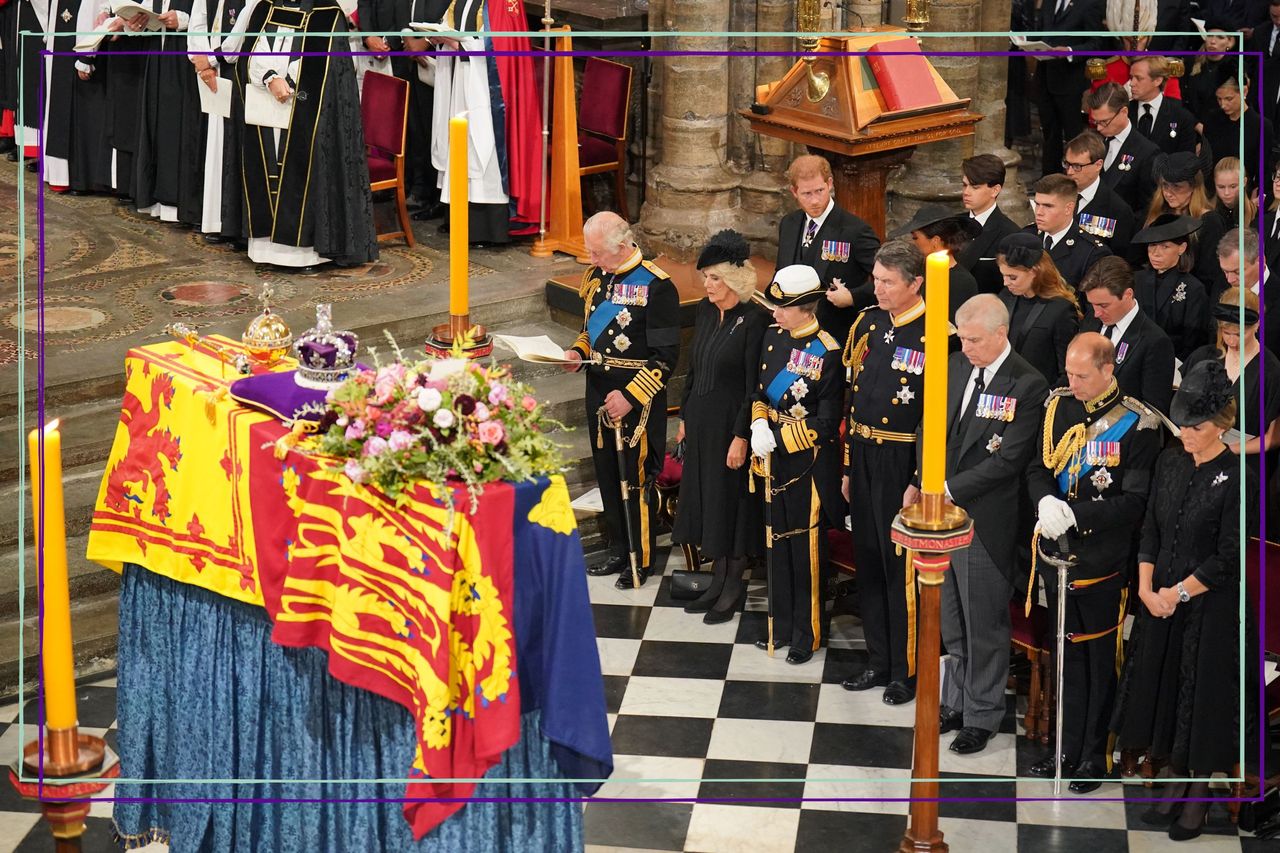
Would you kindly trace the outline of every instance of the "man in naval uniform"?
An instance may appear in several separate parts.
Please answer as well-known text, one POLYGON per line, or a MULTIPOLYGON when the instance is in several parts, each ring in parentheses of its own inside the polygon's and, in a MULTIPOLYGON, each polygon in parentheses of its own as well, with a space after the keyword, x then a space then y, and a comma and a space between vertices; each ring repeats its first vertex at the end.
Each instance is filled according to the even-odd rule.
POLYGON ((924 324, 925 304, 921 296, 925 258, 913 244, 894 240, 877 251, 872 274, 877 307, 865 309, 854 322, 845 345, 844 364, 849 369, 851 388, 845 455, 844 493, 849 502, 861 612, 869 659, 867 667, 843 681, 844 688, 857 691, 884 686, 883 702, 900 705, 915 699, 915 580, 906 578, 908 569, 889 536, 891 523, 916 467, 915 434, 923 413, 924 324))
MULTIPOLYGON (((820 327, 815 312, 827 292, 816 270, 808 265, 790 265, 778 270, 766 292, 776 323, 765 334, 761 344, 759 380, 752 406, 751 447, 756 459, 770 458, 770 476, 763 485, 771 490, 768 526, 774 623, 773 640, 776 647, 789 647, 787 663, 806 664, 820 645, 822 612, 821 553, 825 527, 842 522, 846 510, 839 492, 837 439, 843 396, 840 347, 837 340, 820 327)), ((768 636, 755 641, 758 647, 768 649, 768 636)))
MULTIPOLYGON (((1066 357, 1067 386, 1053 390, 1047 400, 1040 451, 1027 471, 1028 494, 1038 509, 1037 536, 1054 541, 1065 536, 1067 549, 1079 562, 1068 574, 1063 696, 1063 739, 1057 756, 1050 755, 1029 768, 1032 776, 1053 777, 1057 759, 1073 793, 1083 794, 1097 789, 1110 769, 1108 734, 1120 655, 1134 532, 1143 520, 1153 465, 1162 445, 1161 417, 1144 403, 1122 394, 1114 375, 1115 349, 1110 340, 1097 332, 1084 332, 1071 341, 1066 357)), ((1058 591, 1052 572, 1044 579, 1051 612, 1056 612, 1058 591)))
POLYGON ((600 212, 588 219, 583 228, 585 244, 593 265, 584 272, 580 294, 584 303, 584 328, 564 357, 571 361, 588 361, 585 405, 594 465, 601 492, 610 550, 607 562, 587 569, 594 576, 622 573, 615 586, 622 590, 634 585, 629 570, 628 539, 612 424, 622 424, 625 443, 625 477, 630 487, 632 527, 639 541, 629 544, 638 552, 639 580, 643 585, 652 564, 656 535, 652 483, 660 469, 665 451, 667 408, 666 384, 676 364, 679 352, 679 297, 667 274, 643 256, 626 221, 613 212, 600 212))
POLYGON ((1040 179, 1035 186, 1035 222, 1023 230, 1037 235, 1064 279, 1073 287, 1078 287, 1088 268, 1100 258, 1114 254, 1101 240, 1082 231, 1074 220, 1078 199, 1078 192, 1075 182, 1065 175, 1055 174, 1040 179))

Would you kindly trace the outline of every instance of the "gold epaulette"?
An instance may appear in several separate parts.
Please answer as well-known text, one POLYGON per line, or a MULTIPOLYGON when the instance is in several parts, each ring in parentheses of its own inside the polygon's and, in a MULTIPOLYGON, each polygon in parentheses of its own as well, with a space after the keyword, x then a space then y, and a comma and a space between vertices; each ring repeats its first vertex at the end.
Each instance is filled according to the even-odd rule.
POLYGON ((657 278, 662 279, 669 279, 669 275, 661 268, 651 261, 647 260, 642 260, 640 264, 657 278))
POLYGON ((1139 400, 1129 396, 1122 396, 1120 403, 1125 408, 1139 415, 1138 429, 1155 429, 1166 424, 1166 418, 1160 413, 1139 400))
POLYGON ((819 329, 818 334, 818 339, 822 342, 829 352, 836 350, 839 346, 835 338, 823 329, 819 329))

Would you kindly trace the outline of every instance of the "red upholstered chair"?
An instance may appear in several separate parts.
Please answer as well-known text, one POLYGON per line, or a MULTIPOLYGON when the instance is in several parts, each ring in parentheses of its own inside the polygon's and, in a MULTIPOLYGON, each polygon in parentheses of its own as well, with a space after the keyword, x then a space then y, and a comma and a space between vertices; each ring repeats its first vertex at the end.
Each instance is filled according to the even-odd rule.
POLYGON ((408 82, 397 77, 370 71, 364 75, 361 107, 371 188, 372 192, 395 189, 397 212, 401 230, 377 235, 379 241, 403 237, 410 248, 414 247, 415 242, 406 205, 405 178, 405 145, 407 122, 408 82))
POLYGON ((581 177, 614 172, 618 212, 624 219, 628 219, 625 178, 626 146, 632 74, 632 68, 620 63, 591 57, 587 60, 582 80, 580 104, 578 112, 579 172, 581 177))
POLYGON ((1016 595, 1009 605, 1011 628, 1011 641, 1014 647, 1025 653, 1031 665, 1030 678, 1027 689, 1028 701, 1024 722, 1025 735, 1028 739, 1048 745, 1049 740, 1049 724, 1053 699, 1053 678, 1047 678, 1044 665, 1050 658, 1050 616, 1046 607, 1037 603, 1033 605, 1030 615, 1025 615, 1025 603, 1016 595))

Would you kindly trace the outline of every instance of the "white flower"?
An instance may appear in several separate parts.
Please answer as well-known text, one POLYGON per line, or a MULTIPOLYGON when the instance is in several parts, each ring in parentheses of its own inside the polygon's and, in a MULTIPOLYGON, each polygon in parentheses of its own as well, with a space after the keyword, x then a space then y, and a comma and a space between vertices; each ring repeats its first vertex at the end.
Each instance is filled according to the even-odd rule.
POLYGON ((417 396, 417 403, 420 409, 426 412, 431 412, 436 411, 440 407, 442 400, 442 396, 440 391, 434 388, 427 387, 419 390, 417 396))
POLYGON ((452 411, 448 409, 438 409, 433 418, 433 425, 440 429, 448 429, 455 425, 455 417, 452 411))

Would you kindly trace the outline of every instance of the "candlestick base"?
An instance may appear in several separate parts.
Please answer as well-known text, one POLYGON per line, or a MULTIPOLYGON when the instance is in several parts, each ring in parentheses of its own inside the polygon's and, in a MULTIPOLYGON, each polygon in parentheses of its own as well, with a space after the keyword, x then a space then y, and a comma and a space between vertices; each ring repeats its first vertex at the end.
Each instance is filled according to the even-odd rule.
POLYGON ((16 761, 10 765, 10 783, 22 798, 40 801, 44 819, 48 823, 58 852, 80 850, 79 840, 85 830, 84 822, 89 813, 91 804, 87 798, 102 792, 111 784, 109 780, 120 776, 119 760, 100 737, 79 732, 76 727, 47 730, 43 750, 38 739, 25 744, 21 765, 16 761))
POLYGON ((425 351, 429 356, 437 358, 447 358, 455 355, 455 349, 460 349, 463 357, 470 359, 485 358, 493 352, 493 343, 484 326, 470 324, 469 315, 451 315, 449 324, 436 325, 424 346, 425 351), (455 341, 460 344, 455 348, 455 341))

